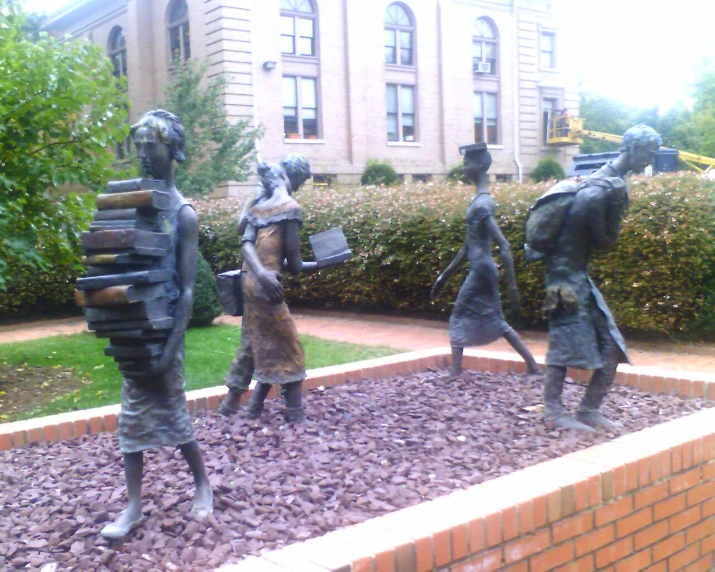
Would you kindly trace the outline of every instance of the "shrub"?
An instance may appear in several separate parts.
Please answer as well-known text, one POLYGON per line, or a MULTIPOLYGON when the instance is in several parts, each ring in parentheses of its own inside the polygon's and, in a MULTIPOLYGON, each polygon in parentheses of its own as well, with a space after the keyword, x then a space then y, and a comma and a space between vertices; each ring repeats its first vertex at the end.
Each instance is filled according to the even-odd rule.
MULTIPOLYGON (((473 196, 472 188, 431 183, 424 185, 407 185, 410 201, 404 201, 405 190, 367 187, 301 190, 297 196, 305 217, 300 239, 303 257, 311 260, 308 236, 341 225, 355 256, 347 265, 285 280, 287 301, 326 308, 357 307, 378 311, 437 312, 448 315, 467 268, 452 277, 436 302, 429 302, 429 290, 438 273, 446 268, 464 241, 464 213, 473 196)), ((616 249, 593 258, 589 272, 603 293, 619 324, 624 330, 650 334, 685 335, 715 335, 715 322, 708 317, 708 302, 715 294, 715 231, 712 220, 715 209, 715 184, 693 174, 681 173, 649 178, 632 178, 630 186, 631 202, 616 249)), ((550 187, 550 183, 523 185, 512 183, 493 186, 498 222, 512 249, 521 299, 523 326, 544 325, 540 312, 544 288, 544 264, 525 265, 523 225, 528 207, 550 187)), ((241 204, 196 201, 202 222, 200 242, 203 253, 217 271, 237 268, 240 248, 235 226, 241 204)))
POLYGON ((468 182, 463 173, 461 164, 458 164, 451 167, 447 173, 446 178, 448 181, 461 182, 467 184, 468 182))
POLYGON ((194 294, 194 302, 189 327, 198 327, 209 326, 217 316, 222 314, 218 294, 217 282, 210 265, 200 253, 197 260, 197 267, 196 282, 194 294))
POLYGON ((561 165, 552 157, 547 157, 540 160, 535 170, 531 174, 531 179, 535 182, 539 182, 551 180, 561 180, 566 177, 565 173, 561 165))
POLYGON ((389 162, 382 162, 375 159, 366 161, 366 165, 361 177, 361 185, 379 185, 390 186, 398 184, 401 180, 401 178, 389 162))

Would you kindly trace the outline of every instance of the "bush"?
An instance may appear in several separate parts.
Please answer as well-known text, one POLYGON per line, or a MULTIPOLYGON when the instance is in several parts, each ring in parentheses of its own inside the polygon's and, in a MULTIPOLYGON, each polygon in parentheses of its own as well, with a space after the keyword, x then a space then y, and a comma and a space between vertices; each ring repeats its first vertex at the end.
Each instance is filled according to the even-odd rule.
POLYGON ((210 265, 200 253, 197 260, 197 269, 193 308, 189 327, 202 327, 211 325, 214 319, 222 314, 218 294, 217 282, 210 265))
POLYGON ((461 182, 468 185, 469 181, 465 177, 463 173, 461 164, 458 164, 451 167, 447 173, 446 178, 449 181, 457 182, 461 182))
MULTIPOLYGON (((303 190, 296 196, 303 209, 304 223, 301 233, 302 256, 311 260, 308 236, 341 224, 356 257, 343 266, 285 280, 287 301, 326 308, 357 307, 378 311, 439 312, 448 316, 467 268, 452 277, 436 302, 429 302, 429 290, 438 273, 446 268, 464 241, 464 213, 473 196, 471 187, 429 183, 425 185, 408 185, 409 201, 404 200, 405 191, 371 187, 303 190)), ((603 293, 620 327, 627 331, 650 334, 715 336, 715 322, 708 318, 708 302, 715 294, 715 231, 712 218, 715 210, 715 184, 693 174, 679 173, 650 178, 632 178, 630 187, 631 202, 616 249, 593 258, 589 272, 603 293)), ((544 326, 540 311, 544 290, 544 264, 526 265, 523 252, 525 214, 536 198, 550 187, 550 183, 523 185, 512 183, 493 186, 499 226, 512 247, 524 321, 521 326, 544 326)), ((240 248, 235 226, 241 204, 197 201, 202 223, 200 241, 202 251, 217 272, 237 268, 240 248)))
POLYGON ((531 174, 531 179, 535 182, 540 182, 552 180, 561 180, 566 177, 565 173, 561 165, 552 157, 547 157, 540 160, 535 170, 531 174))
POLYGON ((389 162, 382 162, 375 159, 366 161, 366 165, 361 177, 361 185, 379 185, 390 186, 395 185, 401 182, 401 178, 389 162))

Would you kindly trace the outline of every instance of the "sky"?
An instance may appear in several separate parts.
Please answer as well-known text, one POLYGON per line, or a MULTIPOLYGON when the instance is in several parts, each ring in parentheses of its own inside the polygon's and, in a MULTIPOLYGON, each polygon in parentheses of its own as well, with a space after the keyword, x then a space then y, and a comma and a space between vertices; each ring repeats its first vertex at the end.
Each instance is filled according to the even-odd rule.
MULTIPOLYGON (((636 106, 649 108, 658 107, 662 112, 681 103, 687 106, 691 103, 690 86, 697 77, 699 68, 708 56, 715 66, 715 0, 552 0, 562 15, 562 26, 557 39, 557 56, 581 84, 582 89, 636 106)), ((71 0, 25 0, 27 10, 51 12, 67 4, 71 0)))

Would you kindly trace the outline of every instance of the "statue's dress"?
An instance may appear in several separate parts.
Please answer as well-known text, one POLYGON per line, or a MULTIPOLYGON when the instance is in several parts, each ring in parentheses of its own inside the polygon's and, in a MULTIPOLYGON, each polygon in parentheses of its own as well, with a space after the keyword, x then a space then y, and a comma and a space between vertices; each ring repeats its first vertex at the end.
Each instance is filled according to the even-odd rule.
POLYGON ((467 256, 469 263, 469 273, 459 291, 449 322, 450 346, 461 348, 488 344, 503 336, 510 328, 504 319, 498 288, 499 274, 491 255, 491 238, 486 224, 487 218, 494 216, 495 204, 489 193, 480 193, 473 200, 466 211, 466 236, 467 256))
MULTIPOLYGON (((244 300, 244 310, 242 328, 249 344, 242 343, 234 362, 241 363, 241 356, 250 350, 255 368, 254 378, 260 383, 285 384, 305 379, 304 352, 287 305, 284 301, 277 303, 268 300, 254 274, 244 261, 242 281, 244 300)), ((281 271, 286 255, 286 221, 302 222, 300 206, 294 199, 289 197, 279 204, 268 201, 262 201, 250 208, 247 215, 248 223, 242 241, 254 243, 259 259, 266 270, 281 271)), ((233 367, 228 377, 241 377, 233 367)))
MULTIPOLYGON (((166 373, 157 380, 134 380, 130 375, 123 374, 121 397, 121 409, 118 425, 118 434, 121 453, 132 453, 163 446, 174 446, 188 443, 194 439, 185 393, 184 368, 184 343, 182 339, 175 358, 166 373)), ((174 209, 160 214, 163 231, 171 235, 171 244, 168 255, 160 259, 152 269, 169 271, 172 277, 166 284, 167 295, 170 301, 169 308, 169 315, 173 316, 180 292, 177 268, 178 216, 183 207, 191 208, 188 202, 182 197, 174 209)))

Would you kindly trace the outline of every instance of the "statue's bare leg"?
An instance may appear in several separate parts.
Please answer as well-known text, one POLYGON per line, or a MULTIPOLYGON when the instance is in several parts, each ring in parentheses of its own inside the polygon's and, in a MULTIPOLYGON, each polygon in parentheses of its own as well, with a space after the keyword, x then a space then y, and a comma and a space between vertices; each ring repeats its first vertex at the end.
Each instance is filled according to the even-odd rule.
POLYGON ((193 476, 196 489, 192 511, 199 516, 204 516, 209 513, 213 512, 213 495, 210 483, 208 479, 199 446, 196 439, 184 444, 179 447, 182 454, 186 460, 189 466, 193 476))
POLYGON ((251 394, 249 401, 246 407, 246 416, 250 419, 257 419, 259 418, 264 406, 264 402, 271 388, 271 384, 267 383, 262 383, 258 382, 251 394))
POLYGON ((533 356, 513 328, 511 328, 503 336, 505 339, 524 360, 526 364, 526 373, 530 375, 538 375, 543 373, 539 367, 533 356))
POLYGON ((286 384, 281 387, 281 392, 284 399, 286 407, 285 418, 288 423, 299 423, 305 420, 305 413, 302 404, 302 380, 286 384))
POLYGON ((462 371, 463 348, 457 347, 452 346, 452 357, 450 373, 453 378, 460 375, 462 371))
POLYGON ((143 471, 143 452, 136 452, 123 454, 125 476, 127 485, 128 501, 128 507, 119 516, 114 522, 107 525, 101 530, 101 535, 107 538, 118 539, 125 537, 132 530, 141 524, 144 520, 142 512, 141 495, 143 471))

